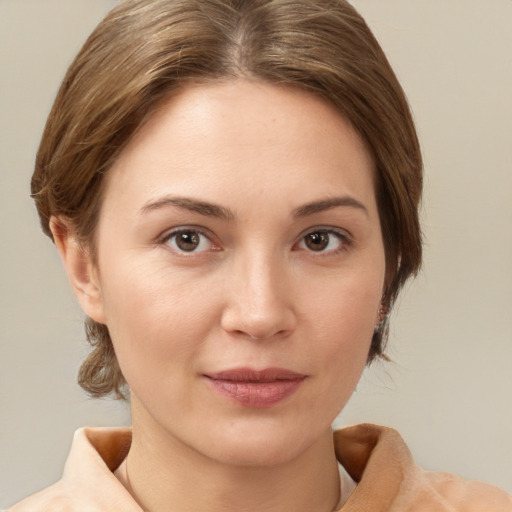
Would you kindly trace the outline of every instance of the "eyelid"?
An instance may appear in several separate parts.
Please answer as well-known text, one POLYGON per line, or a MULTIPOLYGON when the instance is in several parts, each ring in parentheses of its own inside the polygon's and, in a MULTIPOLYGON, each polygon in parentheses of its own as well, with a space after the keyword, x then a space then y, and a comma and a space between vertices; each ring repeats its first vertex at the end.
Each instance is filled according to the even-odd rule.
POLYGON ((214 241, 216 237, 208 230, 202 227, 193 225, 181 225, 168 229, 158 236, 156 240, 157 245, 166 245, 168 249, 177 255, 184 257, 192 257, 212 250, 216 252, 222 250, 219 244, 214 241), (194 232, 208 239, 211 246, 208 250, 201 251, 196 252, 191 250, 188 254, 186 251, 179 251, 172 248, 168 243, 168 242, 172 237, 185 232, 194 232))
MULTIPOLYGON (((341 248, 327 251, 320 251, 316 252, 316 256, 326 256, 339 253, 339 252, 348 249, 353 243, 353 236, 346 230, 338 227, 321 225, 319 226, 315 226, 304 231, 300 234, 294 247, 304 240, 305 237, 310 234, 319 232, 331 234, 339 238, 342 244, 341 248)), ((316 251, 308 251, 314 255, 316 251)))
MULTIPOLYGON (((191 257, 211 251, 217 252, 222 250, 220 244, 215 241, 216 237, 211 231, 203 227, 194 225, 181 225, 166 230, 156 238, 156 245, 166 245, 169 250, 178 255, 184 257, 191 257), (178 251, 169 246, 168 242, 172 237, 184 232, 195 232, 208 239, 211 245, 209 249, 196 252, 192 250, 189 254, 185 251, 178 251)), ((317 256, 325 256, 337 253, 350 247, 353 242, 353 236, 346 230, 338 227, 321 225, 319 226, 314 226, 303 231, 298 237, 293 246, 295 248, 309 234, 320 232, 327 233, 336 236, 342 244, 341 248, 327 251, 317 251, 317 256)), ((308 251, 314 254, 316 251, 308 251)))

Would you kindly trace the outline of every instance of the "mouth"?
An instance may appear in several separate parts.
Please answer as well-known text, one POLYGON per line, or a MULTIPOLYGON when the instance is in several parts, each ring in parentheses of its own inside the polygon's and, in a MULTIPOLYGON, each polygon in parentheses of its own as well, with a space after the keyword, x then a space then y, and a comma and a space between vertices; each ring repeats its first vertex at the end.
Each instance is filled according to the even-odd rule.
POLYGON ((213 389, 217 392, 245 407, 262 408, 272 407, 295 393, 307 376, 303 374, 280 368, 269 368, 262 370, 256 370, 248 368, 238 368, 204 375, 213 389))

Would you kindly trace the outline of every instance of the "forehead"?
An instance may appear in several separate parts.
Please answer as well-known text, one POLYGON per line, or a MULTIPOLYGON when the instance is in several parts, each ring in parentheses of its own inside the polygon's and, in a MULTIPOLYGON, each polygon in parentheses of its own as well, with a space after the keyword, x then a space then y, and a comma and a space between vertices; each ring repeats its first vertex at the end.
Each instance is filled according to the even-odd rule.
POLYGON ((313 196, 327 196, 344 192, 359 194, 364 201, 373 199, 375 173, 373 161, 362 139, 338 111, 325 100, 301 89, 243 80, 234 80, 226 82, 196 85, 190 85, 160 104, 123 151, 107 176, 107 199, 114 191, 135 192, 140 196, 161 195, 167 188, 169 193, 204 194, 216 194, 220 200, 233 200, 233 186, 242 194, 258 193, 269 199, 280 195, 282 201, 291 194, 306 202, 313 196), (333 190, 341 186, 348 190, 333 190))

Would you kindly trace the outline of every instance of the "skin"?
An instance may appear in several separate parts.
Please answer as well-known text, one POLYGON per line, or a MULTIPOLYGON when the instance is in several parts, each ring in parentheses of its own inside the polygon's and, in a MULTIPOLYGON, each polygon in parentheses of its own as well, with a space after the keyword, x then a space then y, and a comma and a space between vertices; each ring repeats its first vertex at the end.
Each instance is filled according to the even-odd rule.
POLYGON ((174 510, 257 510, 332 511, 339 498, 339 485, 330 424, 348 401, 364 369, 381 299, 385 274, 384 251, 374 188, 374 164, 360 137, 337 111, 322 99, 301 90, 242 80, 190 86, 162 105, 124 150, 107 176, 106 191, 96 234, 97 264, 74 241, 72 229, 54 231, 63 260, 83 309, 90 317, 108 326, 122 370, 131 390, 133 444, 126 462, 130 491, 146 511, 165 511, 171 502, 174 510), (238 367, 261 369, 278 366, 305 376, 294 393, 270 407, 248 407, 214 390, 205 375, 238 367), (185 227, 198 244, 193 251, 182 251, 184 238, 175 236, 172 230, 185 227), (201 208, 190 209, 191 200, 215 204, 221 211, 201 208))

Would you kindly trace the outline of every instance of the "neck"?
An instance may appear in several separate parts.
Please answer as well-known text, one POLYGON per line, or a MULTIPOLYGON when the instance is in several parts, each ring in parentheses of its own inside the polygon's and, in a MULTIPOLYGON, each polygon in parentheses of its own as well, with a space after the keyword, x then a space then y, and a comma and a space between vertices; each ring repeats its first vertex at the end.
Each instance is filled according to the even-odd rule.
POLYGON ((160 429, 148 428, 145 422, 143 430, 134 417, 132 446, 125 462, 119 473, 121 480, 145 512, 187 512, 201 510, 212 512, 278 512, 288 511, 299 512, 332 512, 339 500, 339 475, 333 446, 332 433, 329 428, 322 437, 298 457, 280 464, 260 466, 226 464, 209 458, 160 429))

